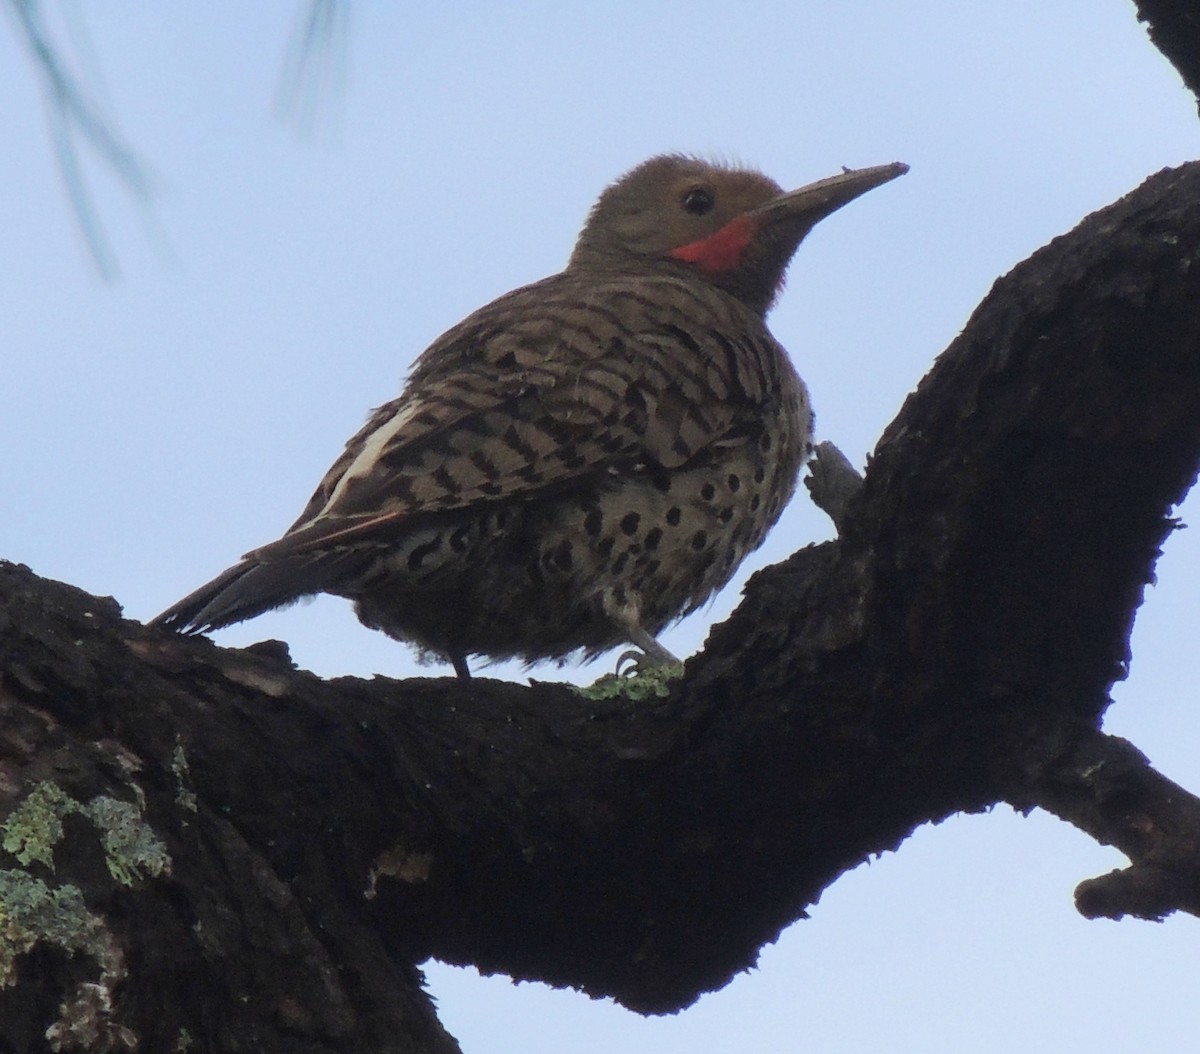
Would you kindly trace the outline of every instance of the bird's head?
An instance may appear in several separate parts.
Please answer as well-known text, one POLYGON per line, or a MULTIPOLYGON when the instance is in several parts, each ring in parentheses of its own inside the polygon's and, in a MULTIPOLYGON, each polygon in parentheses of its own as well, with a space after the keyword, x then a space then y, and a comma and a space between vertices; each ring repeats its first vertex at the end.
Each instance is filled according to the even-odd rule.
POLYGON ((720 165, 681 155, 664 155, 647 160, 606 189, 593 207, 567 267, 574 270, 639 270, 664 267, 691 272, 738 297, 754 309, 765 313, 778 293, 789 261, 803 238, 818 221, 863 193, 908 171, 902 163, 848 171, 788 193, 760 172, 720 165))

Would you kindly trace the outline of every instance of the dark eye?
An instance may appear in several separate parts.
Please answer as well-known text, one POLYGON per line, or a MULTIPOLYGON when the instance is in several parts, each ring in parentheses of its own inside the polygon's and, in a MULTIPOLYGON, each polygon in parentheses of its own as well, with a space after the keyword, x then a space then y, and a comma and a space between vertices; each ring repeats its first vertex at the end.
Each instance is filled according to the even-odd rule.
POLYGON ((711 211, 714 206, 714 196, 711 190, 705 187, 694 187, 685 192, 682 198, 682 206, 687 212, 697 216, 706 214, 711 211))

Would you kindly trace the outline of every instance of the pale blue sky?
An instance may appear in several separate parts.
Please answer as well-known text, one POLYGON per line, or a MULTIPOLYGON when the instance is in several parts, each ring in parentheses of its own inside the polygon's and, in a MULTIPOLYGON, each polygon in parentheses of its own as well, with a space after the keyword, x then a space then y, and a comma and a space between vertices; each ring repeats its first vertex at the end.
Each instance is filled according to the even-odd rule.
MULTIPOLYGON (((441 331, 497 294, 561 268, 589 204, 606 184, 649 154, 678 149, 754 163, 790 187, 851 167, 906 160, 913 171, 830 218, 802 247, 771 323, 812 390, 819 431, 860 463, 897 408, 999 274, 1157 169, 1197 155, 1196 103, 1145 37, 1127 0, 928 0, 924 3, 678 2, 354 4, 345 91, 335 129, 305 140, 270 115, 298 2, 73 3, 89 30, 111 114, 158 175, 154 237, 105 171, 89 168, 124 278, 106 286, 88 265, 53 162, 33 73, 9 32, 0 32, 0 88, 7 103, 0 165, 4 355, 0 555, 120 601, 131 617, 146 618, 286 527, 368 409, 395 394, 412 359, 441 331)), ((651 1021, 577 995, 429 966, 445 1020, 469 1054, 931 1051, 1189 1050, 1200 1027, 1195 987, 1200 921, 1085 923, 1072 909, 1073 884, 1117 865, 1120 858, 1050 817, 998 811, 922 830, 899 851, 849 874, 744 977, 680 1015, 651 1021)), ((1200 541, 1186 531, 1171 541, 1135 636, 1132 679, 1118 690, 1108 727, 1136 741, 1171 778, 1200 789, 1199 663, 1195 646, 1200 541)), ((323 674, 421 674, 404 648, 359 626, 343 602, 325 598, 217 635, 229 645, 280 636, 300 663, 323 674)), ((745 572, 831 534, 828 522, 799 497, 745 572)), ((687 654, 737 602, 737 584, 664 640, 687 654)), ((561 674, 591 680, 612 662, 561 674)))

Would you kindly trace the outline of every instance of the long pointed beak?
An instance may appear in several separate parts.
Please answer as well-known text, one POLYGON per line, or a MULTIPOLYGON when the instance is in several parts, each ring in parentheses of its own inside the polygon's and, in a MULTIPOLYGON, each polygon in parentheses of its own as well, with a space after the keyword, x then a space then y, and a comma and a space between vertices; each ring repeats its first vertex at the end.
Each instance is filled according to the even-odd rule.
POLYGON ((799 221, 808 229, 839 208, 865 193, 908 172, 909 165, 896 162, 891 164, 855 170, 847 169, 840 173, 784 194, 753 210, 748 214, 768 224, 786 220, 799 221))

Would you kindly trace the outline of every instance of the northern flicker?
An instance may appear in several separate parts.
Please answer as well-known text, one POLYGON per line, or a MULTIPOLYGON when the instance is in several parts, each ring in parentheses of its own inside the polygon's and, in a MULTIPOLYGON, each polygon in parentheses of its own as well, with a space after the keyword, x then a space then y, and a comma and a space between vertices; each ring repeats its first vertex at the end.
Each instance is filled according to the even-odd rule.
POLYGON ((791 496, 809 448, 812 420, 806 388, 764 322, 797 246, 817 222, 856 197, 908 171, 902 163, 844 172, 788 194, 763 174, 675 155, 649 159, 607 189, 594 206, 563 272, 500 297, 449 330, 420 356, 400 397, 377 409, 348 444, 292 527, 154 619, 154 623, 192 633, 219 628, 318 592, 350 597, 362 622, 451 663, 460 676, 469 676, 468 657, 554 659, 634 643, 652 664, 674 660, 654 638, 670 622, 694 610, 728 581, 742 559, 759 545, 791 496))

